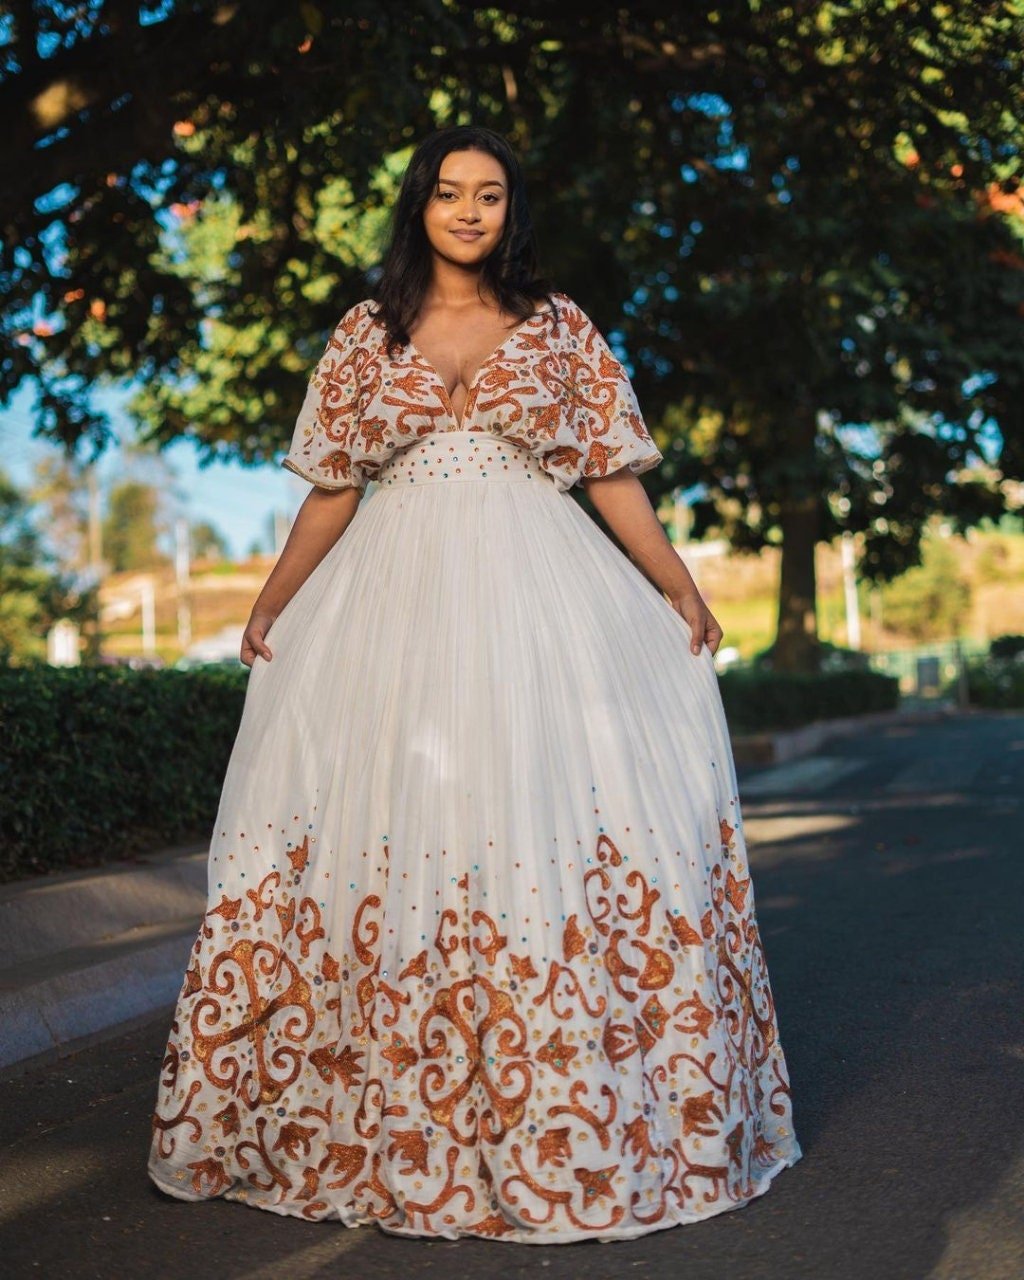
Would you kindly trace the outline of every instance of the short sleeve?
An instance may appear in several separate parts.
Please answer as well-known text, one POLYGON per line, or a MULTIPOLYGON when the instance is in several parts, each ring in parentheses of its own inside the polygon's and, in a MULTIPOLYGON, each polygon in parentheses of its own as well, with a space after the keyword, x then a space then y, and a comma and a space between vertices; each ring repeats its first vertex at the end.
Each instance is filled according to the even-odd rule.
POLYGON ((626 467, 638 475, 656 467, 663 458, 645 424, 628 374, 592 321, 573 303, 567 314, 569 336, 564 351, 569 439, 540 461, 563 489, 585 478, 605 476, 626 467))
POLYGON ((334 490, 351 487, 364 489, 368 479, 367 470, 359 445, 360 403, 360 371, 365 349, 362 345, 367 314, 365 303, 360 303, 346 312, 337 325, 311 375, 294 428, 290 447, 281 465, 320 488, 334 490))

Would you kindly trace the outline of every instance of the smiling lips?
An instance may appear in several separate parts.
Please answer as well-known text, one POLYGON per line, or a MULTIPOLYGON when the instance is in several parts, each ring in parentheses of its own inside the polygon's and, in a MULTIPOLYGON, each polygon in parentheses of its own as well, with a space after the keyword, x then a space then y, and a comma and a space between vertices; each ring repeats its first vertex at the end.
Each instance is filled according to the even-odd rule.
POLYGON ((450 233, 463 240, 470 241, 480 238, 484 234, 483 232, 466 230, 455 230, 450 233))

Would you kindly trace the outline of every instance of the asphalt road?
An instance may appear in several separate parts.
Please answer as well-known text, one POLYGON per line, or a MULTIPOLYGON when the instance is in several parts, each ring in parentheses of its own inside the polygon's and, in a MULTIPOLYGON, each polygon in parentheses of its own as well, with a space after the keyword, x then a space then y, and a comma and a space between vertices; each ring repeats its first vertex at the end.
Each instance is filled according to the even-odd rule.
POLYGON ((168 1019, 0 1085, 0 1271, 8 1278, 303 1280, 359 1274, 362 1280, 482 1277, 683 1277, 687 1280, 863 1280, 1020 1280, 1024 1275, 1024 1020, 1022 1016, 1024 717, 987 715, 851 738, 793 765, 743 778, 757 904, 789 1067, 803 1161, 780 1175, 767 1195, 740 1210, 624 1243, 523 1246, 487 1241, 428 1242, 292 1219, 229 1203, 186 1204, 166 1199, 145 1178, 148 1122, 168 1019))

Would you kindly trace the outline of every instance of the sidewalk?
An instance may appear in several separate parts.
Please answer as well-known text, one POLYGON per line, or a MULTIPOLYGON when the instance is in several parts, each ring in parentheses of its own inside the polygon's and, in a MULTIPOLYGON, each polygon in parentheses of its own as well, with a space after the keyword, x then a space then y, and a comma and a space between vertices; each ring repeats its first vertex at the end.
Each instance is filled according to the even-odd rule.
MULTIPOLYGON (((206 848, 193 845, 159 851, 127 864, 0 885, 0 1074, 18 1073, 130 1028, 165 1008, 170 1016, 206 903, 206 848)), ((745 776, 746 767, 780 765, 816 751, 828 740, 891 725, 910 725, 945 718, 949 709, 940 707, 819 722, 789 731, 734 738, 735 761, 745 776)))

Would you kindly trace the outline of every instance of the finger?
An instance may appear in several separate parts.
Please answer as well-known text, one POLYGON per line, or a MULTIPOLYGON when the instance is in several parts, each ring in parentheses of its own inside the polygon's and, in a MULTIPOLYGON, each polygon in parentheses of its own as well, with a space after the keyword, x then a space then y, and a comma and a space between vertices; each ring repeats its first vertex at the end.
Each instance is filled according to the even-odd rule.
POLYGON ((691 638, 691 652, 695 655, 699 655, 702 647, 705 626, 697 624, 693 628, 691 638))

